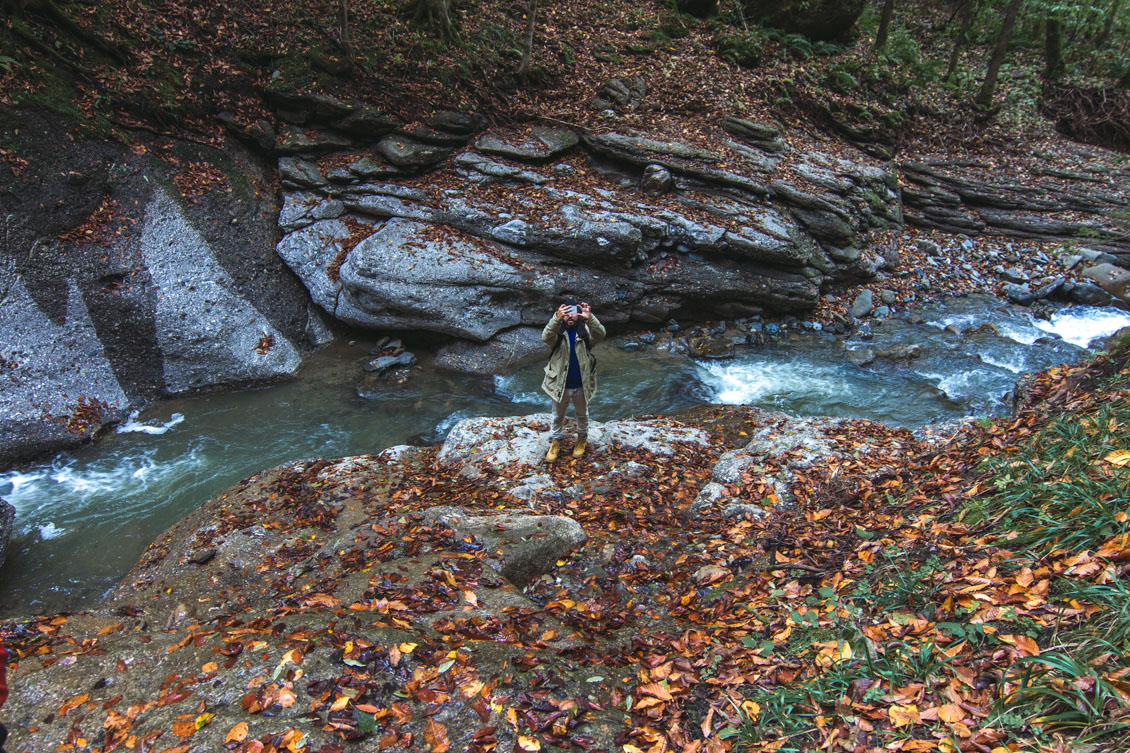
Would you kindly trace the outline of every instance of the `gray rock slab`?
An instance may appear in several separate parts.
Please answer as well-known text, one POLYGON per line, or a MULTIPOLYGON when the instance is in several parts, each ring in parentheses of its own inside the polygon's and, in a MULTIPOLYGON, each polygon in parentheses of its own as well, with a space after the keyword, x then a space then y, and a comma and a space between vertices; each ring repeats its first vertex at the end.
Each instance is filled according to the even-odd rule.
POLYGON ((147 208, 139 242, 141 254, 148 268, 156 294, 155 316, 156 337, 163 363, 165 387, 170 394, 177 394, 219 384, 266 380, 295 374, 302 358, 295 346, 240 294, 234 281, 217 261, 207 242, 169 195, 158 190, 147 208))
POLYGON ((522 287, 525 276, 517 260, 511 261, 497 250, 453 234, 438 233, 430 226, 395 218, 358 244, 348 255, 340 268, 342 296, 334 312, 338 318, 358 325, 389 329, 425 329, 479 342, 522 323, 521 309, 511 291, 522 287))
MULTIPOLYGON (((459 422, 448 435, 437 456, 439 462, 457 468, 459 473, 470 478, 481 478, 489 474, 513 477, 527 469, 540 466, 544 460, 552 417, 549 413, 519 417, 473 418, 459 422)), ((709 441, 706 432, 672 422, 623 420, 604 423, 590 421, 588 437, 589 453, 598 454, 613 445, 644 450, 653 454, 668 457, 673 456, 684 446, 706 447, 709 441)))
POLYGON ((47 316, 27 291, 21 278, 9 282, 0 312, 0 361, 3 365, 3 388, 0 392, 0 447, 13 447, 21 455, 31 455, 39 448, 70 444, 89 436, 104 423, 122 419, 128 414, 129 402, 113 371, 81 293, 73 281, 68 281, 65 315, 60 323, 47 316), (94 406, 101 419, 86 424, 69 420, 78 413, 80 394, 86 404, 94 406))
POLYGON ((539 127, 532 128, 530 136, 518 137, 493 133, 484 134, 475 143, 475 148, 482 152, 520 161, 545 161, 555 158, 576 146, 580 142, 576 132, 566 129, 539 127))
POLYGON ((16 513, 14 508, 5 500, 0 497, 0 566, 4 563, 6 556, 12 530, 14 525, 16 513))
POLYGON ((377 152, 392 164, 400 167, 417 168, 429 167, 443 160, 453 152, 452 148, 419 143, 399 134, 391 134, 381 139, 375 148, 377 152))
POLYGON ((861 318, 867 316, 873 312, 873 295, 870 290, 865 289, 858 294, 851 307, 851 315, 856 318, 861 318))
POLYGON ((578 522, 569 517, 504 513, 495 515, 472 514, 461 508, 443 506, 430 508, 424 512, 426 521, 441 523, 453 529, 460 538, 470 534, 488 550, 501 558, 499 573, 520 589, 540 575, 551 570, 562 555, 588 541, 588 536, 578 522))
POLYGON ((307 186, 312 187, 324 185, 327 181, 313 162, 292 156, 286 156, 279 159, 279 178, 300 186, 307 186))

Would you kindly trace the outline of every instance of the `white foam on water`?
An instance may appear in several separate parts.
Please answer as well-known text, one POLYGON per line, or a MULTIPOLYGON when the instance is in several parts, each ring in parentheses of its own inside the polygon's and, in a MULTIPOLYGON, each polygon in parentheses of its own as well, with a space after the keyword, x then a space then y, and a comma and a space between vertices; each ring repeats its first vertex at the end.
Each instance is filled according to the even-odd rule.
POLYGON ((10 500, 23 494, 24 490, 33 486, 47 475, 47 472, 32 473, 26 473, 17 472, 6 475, 0 475, 0 489, 4 484, 8 484, 7 489, 0 493, 0 496, 10 500))
POLYGON ((548 397, 539 391, 522 391, 514 387, 516 379, 515 375, 494 375, 493 380, 496 394, 504 397, 513 403, 541 405, 547 403, 548 397))
POLYGON ((59 537, 66 533, 66 529, 57 527, 53 522, 47 522, 47 523, 36 526, 38 532, 41 539, 45 541, 59 537))
POLYGON ((974 369, 955 373, 944 377, 939 380, 937 385, 950 399, 959 399, 967 397, 979 390, 973 378, 979 374, 974 369))
POLYGON ((799 364, 764 361, 750 362, 711 362, 697 362, 702 383, 711 391, 711 402, 726 404, 742 404, 755 403, 783 393, 836 396, 841 395, 847 388, 843 379, 835 376, 832 370, 809 364, 799 364))
POLYGON ((132 411, 126 422, 116 429, 116 433, 143 433, 153 435, 160 435, 165 433, 185 420, 183 414, 179 413, 174 413, 166 423, 150 424, 138 422, 137 419, 140 411, 132 411))
POLYGON ((461 410, 452 413, 436 425, 436 434, 440 437, 445 437, 457 423, 465 419, 471 417, 471 413, 465 410, 461 410))
POLYGON ((1037 327, 1019 320, 1002 320, 996 324, 998 333, 1002 336, 1024 345, 1031 345, 1047 334, 1037 327))
POLYGON ((1057 336, 1069 343, 1086 348, 1095 340, 1107 337, 1130 324, 1130 313, 1119 309, 1079 306, 1060 310, 1054 313, 1049 320, 1035 320, 1034 325, 1040 330, 1057 336))
POLYGON ((31 526, 40 525, 43 518, 60 510, 74 515, 90 505, 100 507, 112 503, 119 511, 125 508, 151 504, 151 500, 130 498, 153 484, 181 477, 190 477, 208 462, 195 447, 167 461, 157 460, 151 451, 103 459, 100 463, 87 465, 69 457, 59 456, 41 470, 0 477, 0 483, 5 481, 12 487, 3 496, 31 526))
POLYGON ((1027 368, 1025 359, 1023 353, 1014 353, 1010 354, 998 353, 979 353, 978 357, 985 364, 1006 370, 1018 374, 1022 372, 1027 368))
POLYGON ((99 470, 91 468, 76 468, 73 464, 60 467, 50 474, 50 480, 60 487, 57 491, 66 494, 81 496, 103 493, 111 493, 119 491, 128 485, 127 479, 134 477, 134 468, 122 464, 107 470, 99 470))
POLYGON ((978 314, 948 314, 939 320, 930 320, 926 322, 928 324, 939 329, 944 329, 949 326, 953 326, 960 331, 964 331, 978 326, 986 321, 986 316, 978 314))

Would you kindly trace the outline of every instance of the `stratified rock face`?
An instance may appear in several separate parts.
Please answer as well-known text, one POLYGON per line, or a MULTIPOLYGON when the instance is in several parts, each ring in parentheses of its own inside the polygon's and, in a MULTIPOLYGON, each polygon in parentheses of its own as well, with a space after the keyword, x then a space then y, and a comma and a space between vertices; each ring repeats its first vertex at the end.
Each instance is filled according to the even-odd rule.
POLYGON ((556 294, 567 290, 590 302, 604 322, 654 325, 674 315, 731 316, 812 308, 826 281, 871 277, 882 261, 863 252, 869 231, 902 222, 894 177, 879 167, 818 153, 794 155, 788 177, 775 170, 788 146, 778 128, 734 119, 727 127, 726 152, 616 133, 578 135, 558 129, 535 129, 526 137, 488 133, 423 177, 360 152, 335 155, 332 162, 286 157, 279 163, 285 201, 278 221, 285 233, 278 252, 306 285, 318 305, 339 320, 355 326, 429 331, 483 343, 519 327, 541 327, 556 294), (646 195, 636 189, 643 175, 663 175, 662 195, 646 195), (584 149, 591 161, 579 163, 568 155, 584 149))
POLYGON ((1083 238, 1089 248, 1113 255, 1108 261, 1130 266, 1130 223, 1121 212, 1130 200, 1130 167, 1105 164, 1100 150, 1080 145, 1070 145, 1072 156, 1033 154, 1025 165, 1015 165, 1003 175, 996 161, 955 160, 942 157, 903 162, 899 167, 903 176, 902 191, 907 222, 922 227, 969 235, 1001 235, 1057 242, 1079 243, 1083 238))
POLYGON ((841 38, 849 34, 866 5, 865 0, 742 0, 742 5, 750 16, 763 25, 779 28, 789 32, 800 33, 815 39, 826 40, 841 38))

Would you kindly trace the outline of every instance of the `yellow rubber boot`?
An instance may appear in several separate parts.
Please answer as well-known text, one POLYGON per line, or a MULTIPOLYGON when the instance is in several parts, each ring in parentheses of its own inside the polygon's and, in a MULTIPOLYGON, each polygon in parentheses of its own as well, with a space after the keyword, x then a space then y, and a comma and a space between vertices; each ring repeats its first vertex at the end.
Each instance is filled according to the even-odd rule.
POLYGON ((579 458, 583 456, 586 450, 587 444, 587 440, 584 438, 580 438, 576 443, 571 454, 575 458, 579 458))
POLYGON ((552 441, 545 457, 545 460, 552 463, 557 459, 560 451, 561 445, 560 441, 552 441))

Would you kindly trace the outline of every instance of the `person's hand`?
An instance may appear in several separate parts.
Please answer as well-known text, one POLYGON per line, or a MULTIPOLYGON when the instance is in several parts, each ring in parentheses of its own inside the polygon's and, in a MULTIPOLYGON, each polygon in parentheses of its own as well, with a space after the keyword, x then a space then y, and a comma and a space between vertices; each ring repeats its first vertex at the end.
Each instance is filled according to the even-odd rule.
POLYGON ((563 321, 568 314, 568 308, 565 304, 561 304, 558 308, 555 313, 555 318, 559 321, 563 321))
POLYGON ((580 305, 580 315, 582 319, 587 320, 591 317, 591 309, 589 304, 582 302, 580 305))

